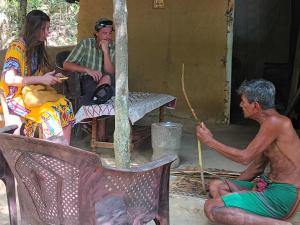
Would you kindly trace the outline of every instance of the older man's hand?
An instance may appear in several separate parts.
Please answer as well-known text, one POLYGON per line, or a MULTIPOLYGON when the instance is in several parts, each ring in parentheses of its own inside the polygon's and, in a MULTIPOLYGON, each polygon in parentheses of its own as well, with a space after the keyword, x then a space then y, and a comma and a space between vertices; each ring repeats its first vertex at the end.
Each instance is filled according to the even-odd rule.
POLYGON ((213 135, 210 131, 205 125, 202 121, 201 123, 199 123, 196 127, 196 134, 198 139, 203 143, 209 146, 210 146, 210 144, 213 140, 213 135))

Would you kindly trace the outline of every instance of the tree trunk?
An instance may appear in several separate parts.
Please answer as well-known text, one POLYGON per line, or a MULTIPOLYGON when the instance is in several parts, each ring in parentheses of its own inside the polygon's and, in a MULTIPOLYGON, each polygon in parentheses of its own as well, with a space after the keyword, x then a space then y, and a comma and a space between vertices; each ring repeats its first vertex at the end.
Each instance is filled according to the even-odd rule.
POLYGON ((20 35, 22 29, 25 22, 25 20, 27 12, 27 0, 20 0, 19 16, 19 20, 18 31, 20 35))
POLYGON ((130 127, 128 113, 128 47, 127 24, 127 9, 126 0, 113 0, 114 8, 114 14, 113 14, 115 26, 116 34, 116 61, 116 85, 115 108, 115 121, 114 144, 114 149, 116 164, 118 168, 130 168, 130 151, 129 147, 130 141, 130 127))

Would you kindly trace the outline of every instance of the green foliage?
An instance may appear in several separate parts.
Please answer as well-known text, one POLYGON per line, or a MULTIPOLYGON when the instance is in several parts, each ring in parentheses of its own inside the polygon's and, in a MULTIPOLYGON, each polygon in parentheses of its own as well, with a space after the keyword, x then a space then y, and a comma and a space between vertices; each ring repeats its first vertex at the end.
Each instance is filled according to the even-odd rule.
MULTIPOLYGON (((75 45, 77 40, 76 36, 77 34, 77 14, 79 10, 79 5, 75 4, 70 4, 63 0, 28 0, 27 7, 27 13, 34 9, 38 9, 42 10, 50 16, 51 21, 50 34, 48 38, 48 46, 56 46, 75 45)), ((19 0, 0 0, 0 30, 3 32, 0 32, 0 48, 2 49, 7 47, 10 42, 14 39, 18 37, 18 33, 20 32, 18 28, 18 20, 19 4, 19 0)))
POLYGON ((15 18, 18 18, 18 11, 15 9, 18 9, 19 5, 18 1, 14 0, 9 1, 5 0, 1 0, 0 3, 0 31, 1 29, 0 36, 0 45, 1 49, 4 47, 6 47, 6 43, 11 41, 18 33, 17 26, 18 28, 18 20, 15 18))

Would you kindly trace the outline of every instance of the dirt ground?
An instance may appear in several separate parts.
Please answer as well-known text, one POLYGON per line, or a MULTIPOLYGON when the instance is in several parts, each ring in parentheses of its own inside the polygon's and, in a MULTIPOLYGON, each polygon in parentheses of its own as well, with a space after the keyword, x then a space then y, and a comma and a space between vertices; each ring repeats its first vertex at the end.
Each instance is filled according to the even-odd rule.
MULTIPOLYGON (((170 179, 171 183, 170 198, 170 215, 171 225, 207 225, 212 224, 207 219, 203 212, 203 207, 205 200, 205 196, 197 194, 197 190, 201 185, 200 179, 195 181, 196 183, 193 188, 182 189, 178 192, 178 187, 175 185, 180 177, 172 175, 170 179)), ((182 136, 181 147, 178 153, 180 158, 180 166, 172 171, 185 170, 191 171, 199 169, 197 143, 194 133, 194 122, 189 119, 180 119, 169 116, 166 120, 183 123, 183 132, 182 136)), ((249 140, 254 137, 258 127, 251 125, 235 125, 209 124, 206 125, 211 129, 218 140, 230 145, 241 148, 245 147, 249 140)), ((205 170, 212 169, 224 169, 230 171, 242 171, 245 167, 226 159, 215 152, 202 145, 203 161, 205 170)), ((150 139, 143 144, 135 148, 131 153, 132 163, 136 165, 142 164, 151 160, 152 152, 150 139)), ((8 212, 4 184, 0 181, 0 225, 4 225, 9 224, 8 219, 8 212)), ((97 149, 97 152, 101 155, 103 164, 114 165, 113 154, 112 150, 103 149, 97 149)), ((73 138, 72 145, 86 150, 90 150, 89 145, 89 136, 84 136, 80 138, 73 138)), ((139 122, 139 125, 148 125, 156 121, 157 117, 154 115, 149 115, 139 122)), ((294 222, 295 225, 300 225, 300 219, 298 222, 294 222)), ((153 222, 148 224, 155 224, 153 222)))

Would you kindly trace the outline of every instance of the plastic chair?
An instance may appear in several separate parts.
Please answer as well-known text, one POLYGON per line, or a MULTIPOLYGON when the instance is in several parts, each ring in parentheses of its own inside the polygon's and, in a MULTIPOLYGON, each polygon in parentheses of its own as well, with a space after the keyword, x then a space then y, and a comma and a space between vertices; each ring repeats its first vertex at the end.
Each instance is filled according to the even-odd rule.
POLYGON ((20 203, 22 224, 92 225, 116 224, 120 225, 131 224, 135 225, 145 224, 153 219, 157 224, 169 225, 169 185, 170 165, 177 157, 170 155, 137 168, 123 169, 108 168, 101 166, 100 158, 95 154, 72 147, 57 144, 37 139, 5 134, 0 134, 0 147, 18 183, 18 192, 20 203))
MULTIPOLYGON (((17 214, 16 201, 15 184, 14 177, 2 153, 1 148, 0 149, 0 178, 4 183, 6 187, 7 200, 9 212, 10 225, 17 225, 17 214)), ((12 125, 2 128, 0 128, 0 133, 12 133, 19 127, 16 125, 12 125)))

